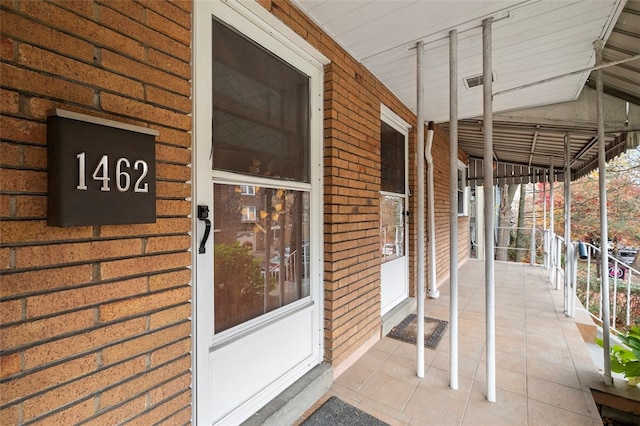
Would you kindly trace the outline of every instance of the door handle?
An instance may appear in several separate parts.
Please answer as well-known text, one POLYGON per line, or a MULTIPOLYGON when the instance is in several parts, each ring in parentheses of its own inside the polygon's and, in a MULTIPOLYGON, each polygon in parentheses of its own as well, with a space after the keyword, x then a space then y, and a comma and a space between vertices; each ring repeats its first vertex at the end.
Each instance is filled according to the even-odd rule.
POLYGON ((205 222, 205 231, 201 242, 199 248, 198 253, 205 253, 205 245, 209 237, 210 232, 211 228, 211 223, 208 217, 209 215, 209 207, 205 205, 198 205, 198 220, 201 220, 205 222))

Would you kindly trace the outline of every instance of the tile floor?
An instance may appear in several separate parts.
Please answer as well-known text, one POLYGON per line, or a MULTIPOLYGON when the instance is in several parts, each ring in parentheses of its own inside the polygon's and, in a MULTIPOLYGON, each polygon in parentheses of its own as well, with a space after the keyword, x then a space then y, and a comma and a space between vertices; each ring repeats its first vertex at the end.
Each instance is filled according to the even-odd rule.
MULTIPOLYGON (((601 377, 573 320, 564 316, 562 291, 557 291, 548 284, 548 272, 541 267, 501 262, 495 264, 496 310, 496 372, 497 402, 489 403, 486 398, 484 262, 469 259, 459 270, 459 390, 449 388, 449 330, 434 351, 425 347, 425 378, 416 377, 416 349, 414 345, 386 337, 378 342, 354 364, 336 379, 330 391, 310 409, 309 414, 330 396, 334 395, 392 425, 602 425, 589 388, 604 388, 601 377)), ((449 286, 446 282, 440 289, 440 298, 428 300, 425 307, 426 316, 449 320, 449 286)))

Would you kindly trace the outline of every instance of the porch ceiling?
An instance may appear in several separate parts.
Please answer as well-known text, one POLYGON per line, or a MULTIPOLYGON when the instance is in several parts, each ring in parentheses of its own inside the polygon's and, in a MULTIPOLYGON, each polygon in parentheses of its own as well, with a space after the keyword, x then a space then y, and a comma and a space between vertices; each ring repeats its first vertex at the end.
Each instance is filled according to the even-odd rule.
MULTIPOLYGON (((597 139, 595 121, 576 123, 575 118, 568 115, 542 120, 522 114, 508 114, 510 112, 576 101, 586 86, 595 82, 588 70, 528 87, 502 93, 506 90, 592 67, 595 62, 593 42, 599 38, 607 41, 603 54, 605 63, 640 54, 640 0, 555 1, 469 1, 293 0, 298 6, 366 67, 412 110, 416 111, 416 63, 415 44, 421 39, 425 45, 425 119, 447 125, 449 110, 448 34, 451 29, 458 29, 459 146, 473 157, 482 158, 482 86, 468 88, 464 79, 482 75, 482 46, 481 21, 487 17, 494 17, 492 31, 494 82, 494 160, 505 164, 547 169, 553 157, 556 167, 564 164, 564 140, 566 132, 571 132, 572 178, 578 178, 596 168, 597 139), (499 113, 507 114, 508 118, 500 120, 499 113)), ((632 103, 629 121, 618 119, 628 114, 623 109, 607 127, 640 126, 640 59, 607 68, 603 72, 605 92, 632 103)), ((609 158, 626 150, 625 140, 637 142, 637 136, 628 137, 624 131, 607 133, 609 158)))

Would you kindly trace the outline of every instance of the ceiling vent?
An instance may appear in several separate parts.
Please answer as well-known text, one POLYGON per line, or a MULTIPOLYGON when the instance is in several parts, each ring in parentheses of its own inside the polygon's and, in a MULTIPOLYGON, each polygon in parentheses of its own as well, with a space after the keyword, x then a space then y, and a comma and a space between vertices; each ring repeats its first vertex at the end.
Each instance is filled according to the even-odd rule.
MULTIPOLYGON (((472 88, 477 86, 481 86, 483 83, 483 75, 481 74, 479 75, 473 76, 465 78, 463 80, 466 88, 472 88)), ((496 72, 492 73, 492 82, 496 82, 496 77, 495 73, 496 72)))

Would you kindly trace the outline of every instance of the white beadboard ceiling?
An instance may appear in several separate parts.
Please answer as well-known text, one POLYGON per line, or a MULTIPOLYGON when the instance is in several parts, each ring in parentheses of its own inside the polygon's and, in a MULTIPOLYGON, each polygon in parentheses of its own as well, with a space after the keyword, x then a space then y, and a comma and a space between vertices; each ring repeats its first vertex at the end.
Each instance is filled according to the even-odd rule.
MULTIPOLYGON (((482 19, 493 16, 492 43, 494 113, 520 110, 577 100, 591 74, 587 71, 507 93, 501 91, 591 67, 595 64, 594 41, 598 39, 608 40, 617 23, 617 30, 611 38, 619 39, 627 48, 613 52, 605 48, 605 62, 638 54, 639 0, 585 0, 575 1, 553 0, 499 1, 367 0, 293 0, 296 5, 369 70, 405 104, 416 112, 416 42, 424 41, 425 120, 440 123, 449 122, 449 31, 458 30, 458 70, 459 120, 475 119, 481 129, 483 86, 466 88, 464 78, 482 75, 482 19)), ((539 133, 535 131, 537 124, 523 119, 522 125, 531 126, 529 145, 519 128, 518 136, 525 141, 522 146, 510 147, 508 142, 514 125, 510 122, 503 132, 499 124, 494 126, 494 134, 505 139, 504 152, 495 151, 494 160, 527 166, 548 167, 549 158, 554 156, 561 162, 564 154, 563 139, 566 132, 576 128, 570 121, 564 129, 561 124, 553 127, 558 142, 550 145, 552 149, 532 156, 539 133)), ((593 162, 587 167, 586 159, 591 160, 597 149, 592 137, 583 136, 589 127, 595 132, 594 126, 580 126, 581 137, 572 142, 572 152, 581 153, 582 161, 573 161, 572 175, 583 175, 594 168, 593 162)), ((618 93, 624 92, 630 102, 639 103, 638 60, 622 66, 610 67, 605 75, 622 72, 626 81, 618 93)), ((460 146, 468 152, 482 152, 481 132, 467 138, 462 131, 459 137, 460 146)), ((608 135, 608 142, 619 144, 626 136, 608 135)))

